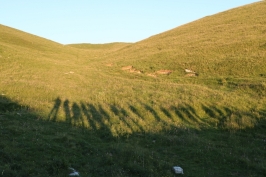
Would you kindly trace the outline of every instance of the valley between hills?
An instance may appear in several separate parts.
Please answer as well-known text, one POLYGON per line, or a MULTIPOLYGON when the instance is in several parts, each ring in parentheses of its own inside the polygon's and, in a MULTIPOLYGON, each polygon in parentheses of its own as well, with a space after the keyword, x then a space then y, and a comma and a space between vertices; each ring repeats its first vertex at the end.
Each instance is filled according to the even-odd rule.
POLYGON ((0 24, 0 176, 33 176, 37 177, 48 176, 68 176, 70 167, 75 169, 83 176, 174 176, 172 166, 182 166, 185 176, 225 176, 254 177, 266 176, 266 41, 266 1, 261 1, 202 18, 135 43, 83 44, 74 44, 64 45, 0 24))

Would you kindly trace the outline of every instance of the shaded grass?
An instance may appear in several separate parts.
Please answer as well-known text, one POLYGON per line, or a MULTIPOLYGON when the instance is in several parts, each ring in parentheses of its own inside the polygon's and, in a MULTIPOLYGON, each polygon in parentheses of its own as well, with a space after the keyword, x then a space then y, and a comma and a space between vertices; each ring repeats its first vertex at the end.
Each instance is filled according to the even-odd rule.
MULTIPOLYGON (((0 165, 2 175, 7 176, 65 176, 69 173, 67 168, 71 166, 78 170, 82 176, 173 176, 171 169, 175 164, 184 167, 185 176, 262 176, 266 175, 265 162, 265 143, 266 139, 265 132, 265 119, 266 111, 262 110, 255 116, 248 113, 251 119, 255 121, 252 128, 236 129, 227 125, 225 117, 230 121, 241 125, 241 123, 234 120, 231 116, 238 111, 230 108, 220 108, 216 106, 206 105, 201 105, 209 118, 219 117, 219 125, 198 129, 187 126, 173 125, 167 128, 166 127, 157 132, 143 131, 133 131, 129 134, 125 133, 115 136, 111 126, 106 124, 110 121, 113 124, 122 124, 126 122, 128 127, 134 129, 134 125, 128 122, 132 113, 125 108, 121 108, 111 105, 109 111, 103 106, 80 103, 72 103, 73 109, 69 112, 64 109, 70 120, 65 122, 56 122, 56 114, 47 121, 40 119, 38 115, 22 106, 2 96, 1 106, 5 108, 0 115, 1 124, 0 133, 1 138, 0 165), (83 117, 91 124, 89 130, 81 121, 83 117), (119 121, 112 122, 111 113, 119 117, 119 121), (14 107, 8 107, 11 103, 14 107)), ((177 108, 173 107, 169 110, 162 108, 163 112, 158 111, 150 107, 145 107, 156 119, 157 123, 166 121, 162 113, 167 117, 187 124, 194 125, 196 120, 200 121, 198 117, 199 113, 190 105, 184 105, 177 108)), ((57 101, 53 109, 60 109, 57 101)), ((134 112, 138 112, 138 108, 132 105, 134 112)), ((135 121, 136 125, 141 127, 141 122, 135 121)), ((238 117, 243 120, 243 112, 238 117)), ((65 103, 64 108, 69 104, 65 103)))

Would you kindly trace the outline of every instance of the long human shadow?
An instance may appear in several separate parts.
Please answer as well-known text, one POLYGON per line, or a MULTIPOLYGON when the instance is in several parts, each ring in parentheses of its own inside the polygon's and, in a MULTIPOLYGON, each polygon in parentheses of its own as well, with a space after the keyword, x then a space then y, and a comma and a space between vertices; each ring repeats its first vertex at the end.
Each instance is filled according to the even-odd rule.
POLYGON ((173 117, 169 111, 165 108, 161 106, 160 109, 164 114, 165 116, 169 118, 173 121, 174 121, 173 117))
MULTIPOLYGON (((79 126, 91 129, 92 130, 99 131, 99 129, 103 130, 111 134, 110 129, 110 125, 111 113, 120 119, 114 122, 123 122, 123 125, 130 129, 132 133, 135 129, 131 126, 139 127, 137 128, 141 131, 145 131, 143 127, 137 123, 136 119, 143 119, 143 116, 139 112, 133 105, 127 104, 123 107, 119 107, 114 105, 110 105, 104 108, 101 104, 95 105, 90 103, 80 102, 79 103, 75 102, 71 102, 67 99, 62 101, 59 97, 54 100, 53 107, 48 115, 48 120, 55 121, 60 118, 58 114, 61 108, 61 105, 63 105, 64 118, 62 119, 66 122, 75 126, 79 126), (109 125, 106 124, 109 123, 109 125)), ((154 109, 146 105, 145 107, 147 111, 152 112, 152 115, 154 115, 157 121, 160 121, 161 119, 154 109)))
POLYGON ((110 108, 115 115, 118 116, 121 121, 133 132, 134 132, 134 130, 133 126, 135 126, 142 132, 144 131, 143 127, 137 123, 137 121, 131 116, 135 114, 134 118, 135 117, 137 116, 139 120, 141 118, 140 113, 139 115, 134 107, 130 105, 125 107, 126 108, 121 108, 114 105, 111 105, 110 108), (125 110, 128 109, 128 111, 125 110))
POLYGON ((128 113, 130 116, 131 117, 131 116, 135 118, 131 118, 131 121, 132 121, 134 125, 136 125, 141 132, 144 132, 145 131, 143 127, 140 125, 138 123, 137 119, 143 120, 143 118, 139 111, 133 106, 129 104, 127 104, 128 112, 128 113))
POLYGON ((257 122, 261 121, 260 115, 264 115, 265 118, 265 112, 261 110, 259 116, 257 114, 253 114, 252 111, 247 111, 239 110, 235 108, 232 108, 221 106, 220 107, 212 105, 202 104, 202 108, 208 116, 209 117, 218 120, 217 127, 223 129, 234 128, 241 129, 245 129, 249 127, 254 127, 257 122))
MULTIPOLYGON (((146 132, 139 136, 139 132, 132 132, 125 141, 122 137, 114 138, 109 127, 106 123, 115 115, 122 119, 126 116, 133 114, 140 119, 146 114, 142 111, 153 111, 152 116, 156 113, 157 119, 162 119, 166 117, 170 120, 181 119, 176 112, 177 112, 190 122, 201 118, 194 107, 188 104, 182 104, 178 106, 155 108, 151 106, 142 108, 128 104, 121 106, 95 104, 83 102, 72 102, 68 100, 63 100, 55 98, 54 105, 49 114, 51 121, 59 117, 58 113, 62 110, 65 112, 64 116, 71 125, 63 125, 58 122, 40 121, 37 115, 35 121, 30 122, 33 131, 29 131, 29 127, 26 129, 8 130, 0 124, 0 135, 7 143, 6 148, 3 142, 0 146, 5 148, 1 149, 1 155, 0 164, 6 164, 5 170, 12 166, 12 170, 19 174, 32 171, 32 169, 37 168, 32 175, 38 176, 39 172, 38 169, 43 169, 50 174, 46 176, 55 176, 59 173, 66 174, 64 170, 74 163, 82 173, 87 172, 92 176, 105 176, 118 174, 123 171, 125 176, 172 176, 166 169, 171 169, 173 164, 181 162, 184 169, 191 169, 191 166, 196 167, 196 170, 186 170, 189 176, 222 176, 232 176, 235 172, 239 172, 237 176, 250 176, 253 174, 259 174, 256 176, 265 176, 266 172, 263 165, 265 162, 265 151, 262 150, 265 146, 266 109, 258 110, 258 117, 246 112, 240 112, 245 116, 252 116, 258 120, 254 127, 250 127, 232 134, 228 131, 221 129, 204 128, 199 131, 192 129, 195 134, 191 134, 179 127, 181 133, 177 133, 173 130, 162 130, 156 133, 146 132), (28 145, 37 145, 33 148, 45 157, 34 162, 25 158, 19 152, 28 152, 28 145), (18 148, 17 154, 8 154, 10 145, 13 149, 18 148), (30 164, 31 168, 24 168, 23 164, 30 164), (209 168, 210 165, 222 167, 223 168, 209 168), (95 170, 105 166, 104 171, 95 170), (18 168, 13 164, 19 164, 23 168, 18 168), (30 136, 24 140, 25 134, 30 134, 30 136), (96 143, 93 142, 96 135, 98 139, 96 143), (45 158, 48 153, 51 159, 45 158), (89 129, 82 129, 89 125, 89 129), (197 171, 197 169, 204 169, 204 171, 197 171), (230 167, 235 163, 234 169, 230 167), (73 125, 78 128, 70 128, 73 125), (62 125, 63 128, 56 128, 62 125), (34 137, 39 138, 38 142, 34 137), (157 141, 153 141, 155 136, 157 141), (145 160, 145 165, 141 160, 145 160), (184 111, 185 107, 189 110, 184 111), (2 135, 11 135, 11 137, 2 135), (49 142, 58 142, 58 144, 49 142), (19 147, 17 143, 21 143, 19 147), (115 170, 119 168, 123 170, 115 170)), ((32 112, 22 118, 16 114, 22 106, 11 100, 0 97, 0 120, 7 121, 14 127, 14 122, 17 125, 22 125, 32 112), (15 118, 8 116, 4 117, 2 112, 10 112, 14 111, 15 118)), ((225 126, 222 122, 235 115, 236 109, 225 107, 219 107, 215 105, 202 104, 202 109, 205 110, 207 116, 221 119, 221 126, 225 126)))
MULTIPOLYGON (((92 130, 96 130, 100 128, 105 128, 104 119, 104 115, 101 114, 99 110, 97 110, 97 109, 93 104, 81 102, 81 104, 82 110, 85 116, 86 116, 86 120, 88 120, 89 125, 94 129, 92 130)), ((106 114, 105 115, 106 117, 106 114)))
POLYGON ((73 117, 72 115, 73 124, 76 125, 81 125, 83 128, 85 124, 84 123, 82 116, 82 111, 80 107, 77 103, 73 103, 72 107, 73 117))
POLYGON ((168 110, 162 107, 161 106, 161 110, 165 115, 173 120, 173 116, 169 113, 171 112, 169 111, 174 112, 175 116, 177 117, 181 120, 186 124, 193 124, 198 123, 196 124, 203 123, 200 117, 197 113, 195 109, 193 107, 186 103, 183 103, 177 106, 170 106, 170 108, 168 110))
POLYGON ((63 104, 65 114, 66 120, 66 122, 71 123, 71 111, 69 105, 69 101, 70 100, 66 99, 63 104))
POLYGON ((137 130, 144 132, 145 130, 144 126, 147 122, 140 125, 138 119, 145 122, 144 116, 148 114, 144 112, 149 112, 154 118, 154 122, 159 122, 167 124, 172 127, 171 123, 175 121, 176 119, 180 119, 183 124, 192 126, 197 125, 204 125, 215 126, 221 128, 225 128, 229 125, 230 121, 236 124, 240 127, 245 128, 244 120, 242 120, 243 116, 249 117, 253 117, 255 116, 248 112, 235 111, 235 113, 232 108, 215 106, 202 103, 201 108, 205 113, 205 117, 199 116, 196 109, 191 105, 186 103, 182 103, 177 106, 169 106, 166 108, 162 106, 154 108, 150 105, 146 103, 141 102, 137 103, 143 107, 140 111, 136 106, 128 103, 121 106, 110 104, 111 105, 105 104, 105 106, 98 104, 94 104, 82 102, 71 102, 67 99, 62 101, 58 96, 54 101, 54 105, 49 114, 47 119, 55 121, 58 117, 58 113, 60 109, 62 104, 63 104, 64 117, 66 122, 76 126, 79 126, 87 128, 98 131, 99 129, 103 130, 108 134, 112 134, 110 127, 113 123, 109 121, 116 119, 115 120, 115 124, 123 123, 123 128, 127 128, 133 132, 137 130), (215 124, 211 123, 210 119, 215 120, 212 122, 219 122, 215 124), (112 118, 113 115, 116 118, 112 118))
POLYGON ((49 114, 48 115, 48 119, 50 120, 54 120, 54 122, 57 118, 59 109, 60 109, 61 102, 62 102, 60 98, 61 97, 57 97, 54 101, 54 105, 49 114))
MULTIPOLYGON (((146 117, 148 112, 153 117, 155 122, 160 122, 163 124, 168 124, 168 126, 173 127, 176 119, 180 119, 182 124, 192 126, 190 127, 203 125, 214 126, 221 128, 225 128, 234 124, 240 128, 244 128, 250 125, 244 121, 246 121, 245 117, 252 119, 253 115, 251 113, 223 106, 216 106, 203 103, 201 104, 201 108, 205 113, 204 117, 200 116, 195 108, 187 103, 181 103, 176 106, 169 106, 166 108, 162 106, 155 108, 148 104, 139 101, 138 104, 141 108, 128 103, 123 105, 105 104, 105 106, 98 104, 94 104, 82 102, 71 102, 67 99, 62 101, 58 96, 54 101, 53 107, 48 115, 48 119, 54 121, 58 119, 58 114, 61 107, 63 107, 64 115, 65 116, 63 120, 73 125, 91 129, 97 131, 100 129, 111 135, 111 125, 122 123, 120 126, 125 129, 131 130, 131 132, 138 131, 145 132, 144 126, 150 123, 145 121, 145 115, 146 117), (214 120, 215 123, 211 123, 211 119, 214 120), (142 121, 142 125, 138 123, 142 121)), ((252 125, 257 119, 255 118, 251 123, 252 125)), ((114 125, 117 127, 120 125, 114 125)))
POLYGON ((224 127, 227 119, 228 118, 231 116, 232 112, 233 111, 229 108, 224 107, 218 108, 214 106, 203 104, 202 103, 202 108, 209 117, 218 119, 219 121, 217 126, 221 128, 224 127))

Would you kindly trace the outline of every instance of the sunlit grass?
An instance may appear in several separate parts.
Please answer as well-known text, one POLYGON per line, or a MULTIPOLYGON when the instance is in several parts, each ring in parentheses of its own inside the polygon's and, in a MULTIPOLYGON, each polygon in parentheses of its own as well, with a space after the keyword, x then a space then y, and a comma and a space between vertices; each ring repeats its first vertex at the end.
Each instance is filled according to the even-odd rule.
POLYGON ((115 53, 114 56, 108 56, 110 60, 117 63, 119 67, 132 65, 141 70, 148 73, 163 69, 169 69, 174 71, 173 74, 174 77, 183 76, 185 68, 189 68, 199 73, 200 76, 207 77, 227 76, 238 77, 256 77, 266 72, 265 64, 266 52, 264 47, 266 34, 265 27, 266 22, 264 16, 265 2, 260 2, 252 5, 243 7, 200 19, 194 22, 176 28, 165 33, 156 35, 120 50, 119 55, 115 53))
POLYGON ((80 171, 82 176, 173 176, 171 169, 174 165, 183 166, 186 176, 265 176, 265 117, 266 113, 265 48, 265 20, 264 15, 265 3, 260 2, 202 19, 139 42, 134 44, 117 43, 104 45, 80 44, 65 46, 3 26, 0 26, 0 170, 3 176, 67 176, 67 170, 70 165, 80 171), (184 71, 186 67, 199 73, 198 77, 186 77, 184 71), (125 66, 131 66, 143 72, 137 73, 121 70, 125 66), (169 75, 158 75, 156 71, 165 69, 174 71, 169 75), (148 72, 156 77, 147 76, 148 72))

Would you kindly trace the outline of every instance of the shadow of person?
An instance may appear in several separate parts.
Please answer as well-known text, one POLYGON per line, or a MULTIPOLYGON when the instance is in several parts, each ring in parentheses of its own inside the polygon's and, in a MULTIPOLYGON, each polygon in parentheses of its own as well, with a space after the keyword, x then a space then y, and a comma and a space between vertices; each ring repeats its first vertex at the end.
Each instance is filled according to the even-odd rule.
POLYGON ((78 104, 77 103, 73 103, 72 107, 72 111, 73 115, 72 118, 75 126, 76 125, 81 125, 81 123, 83 127, 84 126, 84 122, 82 120, 82 113, 80 108, 78 104))
POLYGON ((65 114, 66 122, 71 123, 71 111, 69 105, 69 100, 68 99, 64 101, 63 105, 65 114))
POLYGON ((48 119, 51 120, 55 121, 57 119, 57 115, 61 104, 61 100, 60 97, 56 97, 58 98, 54 100, 54 105, 48 116, 48 119))

